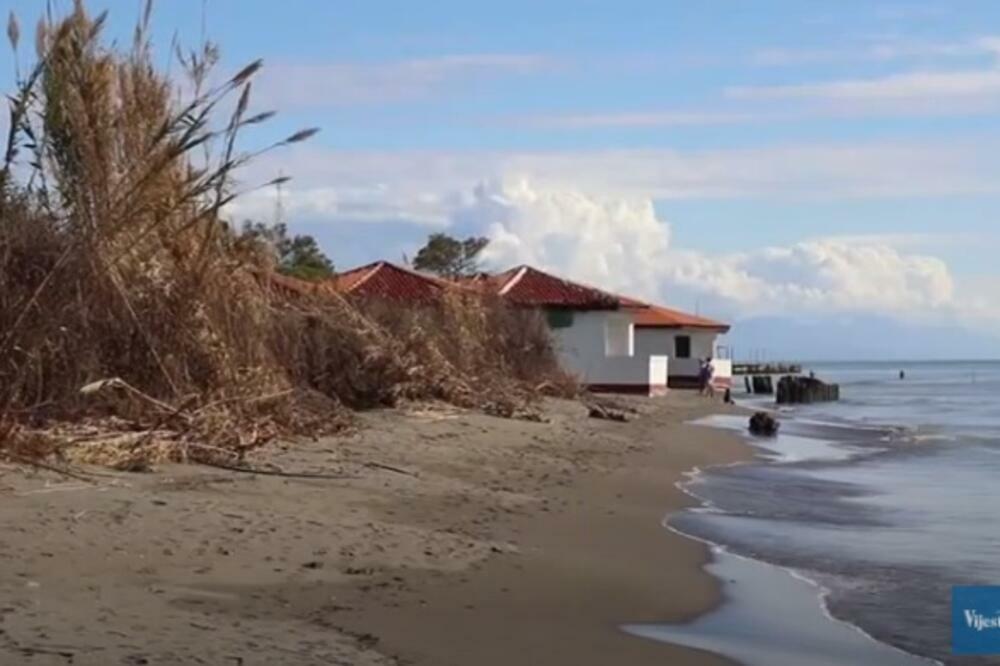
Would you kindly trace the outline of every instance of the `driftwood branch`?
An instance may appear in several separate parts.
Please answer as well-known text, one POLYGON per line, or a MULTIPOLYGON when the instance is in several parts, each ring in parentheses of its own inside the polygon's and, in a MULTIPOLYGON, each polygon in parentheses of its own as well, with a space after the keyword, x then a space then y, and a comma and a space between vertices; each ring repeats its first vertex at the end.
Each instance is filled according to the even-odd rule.
POLYGON ((418 478, 418 474, 404 469, 380 463, 376 462, 366 462, 362 464, 364 467, 384 470, 416 478, 418 478))
POLYGON ((589 406, 589 417, 593 418, 618 422, 628 422, 628 417, 624 412, 615 409, 611 409, 596 403, 591 403, 589 406))
POLYGON ((71 478, 90 483, 94 482, 92 478, 69 470, 45 463, 41 461, 25 456, 19 455, 10 451, 0 450, 0 455, 10 461, 35 467, 56 473, 71 478))
POLYGON ((197 463, 202 465, 241 473, 291 478, 310 479, 337 480, 354 479, 359 478, 355 475, 339 474, 310 473, 308 472, 287 472, 279 470, 272 470, 208 461, 197 461, 197 463))

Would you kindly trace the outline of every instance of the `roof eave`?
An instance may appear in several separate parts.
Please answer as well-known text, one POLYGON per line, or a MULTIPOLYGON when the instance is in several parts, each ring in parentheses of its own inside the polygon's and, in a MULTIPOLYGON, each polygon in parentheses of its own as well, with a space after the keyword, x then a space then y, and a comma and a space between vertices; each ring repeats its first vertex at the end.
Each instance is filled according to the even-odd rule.
POLYGON ((542 309, 561 310, 587 312, 592 311, 608 312, 613 311, 618 311, 621 309, 615 305, 608 305, 602 306, 596 305, 590 306, 570 305, 563 303, 523 303, 512 301, 511 305, 521 308, 542 309))
POLYGON ((654 329, 690 329, 710 331, 715 331, 721 333, 728 333, 731 328, 729 325, 705 325, 683 324, 654 324, 634 323, 635 328, 654 329))

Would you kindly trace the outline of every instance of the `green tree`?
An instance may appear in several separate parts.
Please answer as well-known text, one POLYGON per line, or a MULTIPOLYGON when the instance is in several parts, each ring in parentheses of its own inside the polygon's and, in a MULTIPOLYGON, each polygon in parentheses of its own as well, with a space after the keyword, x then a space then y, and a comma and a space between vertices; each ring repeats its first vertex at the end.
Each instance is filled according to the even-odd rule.
POLYGON ((419 250, 414 259, 413 264, 414 268, 434 273, 448 278, 464 277, 474 274, 479 269, 478 256, 488 244, 489 240, 484 237, 469 237, 463 240, 458 239, 443 233, 435 233, 430 235, 426 244, 419 250))
POLYGON ((274 254, 279 273, 307 280, 318 280, 332 276, 334 269, 333 264, 320 248, 315 239, 310 235, 289 235, 287 227, 284 223, 269 225, 258 222, 244 221, 241 236, 247 240, 265 245, 274 254))

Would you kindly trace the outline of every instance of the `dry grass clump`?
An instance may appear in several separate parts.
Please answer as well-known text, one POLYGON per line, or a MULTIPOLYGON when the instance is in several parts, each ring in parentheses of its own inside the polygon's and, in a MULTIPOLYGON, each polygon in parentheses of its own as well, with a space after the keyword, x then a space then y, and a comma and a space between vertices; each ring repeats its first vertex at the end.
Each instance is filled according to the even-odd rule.
POLYGON ((418 397, 432 397, 468 407, 483 407, 493 414, 508 416, 530 414, 530 405, 541 392, 563 395, 574 390, 576 384, 558 368, 547 326, 539 313, 510 307, 498 298, 455 290, 440 302, 422 308, 404 309, 375 304, 367 306, 366 310, 401 342, 406 353, 421 369, 403 386, 418 397))
MULTIPOLYGON (((219 213, 237 194, 232 173, 253 156, 237 152, 236 141, 241 129, 267 119, 270 114, 248 115, 251 83, 261 64, 254 62, 218 86, 205 85, 217 55, 211 45, 183 58, 192 82, 189 98, 182 100, 174 83, 154 68, 148 38, 149 4, 127 52, 105 47, 101 38, 105 17, 90 18, 79 1, 70 15, 60 21, 41 20, 36 33, 37 64, 20 78, 11 102, 11 125, 0 178, 0 415, 5 422, 79 419, 82 415, 119 416, 137 430, 172 429, 218 449, 238 451, 269 439, 276 431, 300 429, 288 404, 296 386, 286 377, 261 331, 269 329, 275 316, 268 300, 244 265, 254 258, 240 248, 219 213), (109 377, 141 400, 108 400, 80 388, 109 377), (218 127, 214 123, 224 102, 233 107, 218 127), (259 400, 277 394, 284 399, 259 400)), ((299 132, 271 148, 308 138, 313 131, 299 132)), ((13 19, 8 33, 16 48, 20 31, 13 19)))
MULTIPOLYGON (((11 125, 0 171, 0 454, 15 459, 50 457, 138 469, 158 460, 236 461, 277 435, 315 433, 344 426, 345 408, 396 404, 399 400, 435 398, 513 415, 558 373, 542 323, 500 305, 459 297, 416 312, 354 304, 332 294, 291 298, 266 284, 267 259, 240 241, 220 214, 238 193, 233 173, 261 152, 241 153, 237 140, 242 130, 271 117, 272 113, 249 114, 252 81, 262 64, 255 61, 217 86, 209 83, 218 52, 211 44, 180 58, 191 83, 183 90, 154 66, 149 39, 150 3, 127 50, 105 46, 102 37, 105 16, 90 18, 80 0, 63 20, 43 19, 36 30, 36 65, 20 74, 11 101, 11 125)), ((303 129, 264 151, 307 139, 316 131, 303 129)), ((16 50, 21 29, 13 18, 7 33, 16 50)))
POLYGON ((534 417, 533 404, 540 395, 575 395, 578 385, 558 367, 547 327, 538 313, 511 308, 499 299, 456 290, 438 301, 404 306, 390 301, 354 301, 320 289, 308 299, 298 298, 299 308, 286 303, 282 326, 275 341, 288 372, 300 384, 337 398, 347 406, 358 409, 395 405, 404 400, 438 400, 465 407, 482 408, 496 415, 534 417))

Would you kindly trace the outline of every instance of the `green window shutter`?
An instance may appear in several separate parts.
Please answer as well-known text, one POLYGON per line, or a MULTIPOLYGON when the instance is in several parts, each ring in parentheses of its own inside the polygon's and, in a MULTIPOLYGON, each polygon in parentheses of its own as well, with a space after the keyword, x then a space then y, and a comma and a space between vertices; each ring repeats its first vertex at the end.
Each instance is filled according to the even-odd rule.
POLYGON ((573 321, 573 311, 571 310, 550 309, 546 311, 547 322, 550 328, 555 329, 572 327, 573 321))

